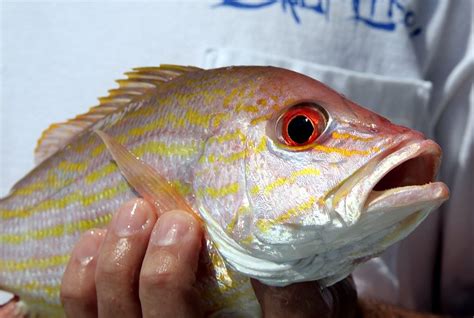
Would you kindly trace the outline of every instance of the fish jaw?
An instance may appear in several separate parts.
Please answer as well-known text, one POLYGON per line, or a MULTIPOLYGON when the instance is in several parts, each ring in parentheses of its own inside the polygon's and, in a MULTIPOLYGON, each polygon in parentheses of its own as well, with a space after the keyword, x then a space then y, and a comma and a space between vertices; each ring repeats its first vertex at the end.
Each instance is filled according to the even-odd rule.
MULTIPOLYGON (((360 217, 365 217, 369 214, 377 214, 390 212, 399 216, 385 217, 387 221, 393 218, 393 222, 399 221, 405 217, 420 210, 428 211, 435 208, 448 199, 449 191, 446 185, 441 182, 434 182, 440 163, 441 149, 436 143, 430 140, 407 140, 401 142, 397 145, 388 149, 372 160, 359 172, 345 182, 352 188, 346 195, 334 205, 336 213, 341 216, 347 226, 358 222, 360 217)), ((347 186, 342 186, 335 194, 333 198, 341 197, 347 190, 347 186)))
POLYGON ((437 207, 449 198, 449 191, 446 185, 441 182, 432 182, 424 185, 412 186, 408 186, 382 191, 372 191, 369 195, 366 202, 366 213, 375 213, 406 210, 407 209, 416 211, 418 210, 433 209, 437 207))

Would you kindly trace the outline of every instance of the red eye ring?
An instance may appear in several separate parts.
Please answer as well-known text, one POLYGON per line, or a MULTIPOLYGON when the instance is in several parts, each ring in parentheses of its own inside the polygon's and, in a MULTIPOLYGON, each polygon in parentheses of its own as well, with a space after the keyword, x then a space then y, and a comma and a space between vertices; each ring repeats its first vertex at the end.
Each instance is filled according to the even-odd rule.
POLYGON ((305 146, 311 144, 321 135, 325 128, 326 124, 326 119, 322 112, 312 104, 303 104, 290 108, 280 119, 280 123, 278 126, 284 143, 289 146, 305 146))

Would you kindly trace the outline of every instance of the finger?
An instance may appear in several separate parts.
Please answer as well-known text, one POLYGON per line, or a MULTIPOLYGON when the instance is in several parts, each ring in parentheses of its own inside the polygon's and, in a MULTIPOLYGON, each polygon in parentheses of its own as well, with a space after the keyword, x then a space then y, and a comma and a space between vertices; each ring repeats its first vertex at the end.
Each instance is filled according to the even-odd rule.
POLYGON ((319 286, 318 282, 309 282, 297 283, 284 287, 276 287, 268 286, 252 278, 251 282, 262 310, 263 317, 270 317, 274 318, 283 317, 316 317, 327 318, 331 317, 331 312, 329 306, 324 299, 319 286))
POLYGON ((156 223, 150 240, 140 275, 140 298, 144 317, 199 317, 199 307, 198 296, 193 286, 195 282, 202 237, 202 231, 201 224, 187 212, 174 210, 163 214, 156 223))
POLYGON ((83 234, 79 241, 74 248, 69 262, 62 279, 60 295, 67 317, 97 317, 97 304, 95 284, 95 272, 99 250, 105 236, 106 230, 93 229, 83 234))
POLYGON ((4 305, 0 305, 0 318, 23 318, 27 317, 27 310, 25 305, 22 305, 22 303, 16 300, 13 300, 4 305))
POLYGON ((95 280, 97 292, 98 311, 99 317, 141 317, 141 308, 138 296, 138 279, 141 266, 152 228, 156 221, 156 215, 151 205, 142 199, 135 199, 123 205, 112 219, 98 258, 95 280))
POLYGON ((10 302, 4 305, 0 306, 0 318, 19 318, 22 317, 15 314, 16 310, 17 301, 10 301, 10 302))

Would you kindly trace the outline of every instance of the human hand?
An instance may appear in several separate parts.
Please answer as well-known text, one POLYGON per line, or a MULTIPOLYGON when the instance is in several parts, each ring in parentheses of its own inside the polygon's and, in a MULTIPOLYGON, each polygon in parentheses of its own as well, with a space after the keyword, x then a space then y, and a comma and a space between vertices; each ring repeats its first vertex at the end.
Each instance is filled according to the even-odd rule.
POLYGON ((26 305, 20 301, 19 301, 18 297, 14 297, 6 303, 0 303, 0 318, 24 318, 28 317, 28 309, 26 305))
POLYGON ((280 318, 278 317, 289 318, 287 317, 296 318, 310 317, 323 318, 352 318, 357 316, 357 308, 358 304, 357 295, 353 281, 351 276, 327 288, 321 289, 319 285, 316 281, 297 283, 284 287, 274 287, 265 285, 256 280, 252 279, 252 285, 262 309, 263 317, 280 318))
POLYGON ((72 317, 173 317, 199 317, 200 310, 197 293, 193 286, 195 281, 202 236, 202 229, 200 223, 188 213, 181 211, 172 211, 164 213, 158 220, 156 213, 151 205, 142 199, 137 199, 124 204, 113 218, 107 230, 93 230, 85 233, 75 247, 61 283, 61 299, 67 316, 72 317))
MULTIPOLYGON (((199 296, 194 288, 203 232, 200 224, 193 216, 183 211, 174 211, 166 212, 158 219, 152 206, 141 198, 124 204, 113 218, 107 230, 93 230, 84 234, 74 249, 62 280, 61 299, 67 316, 72 317, 193 317, 202 316, 199 300, 199 296)), ((281 288, 267 286, 252 279, 252 283, 264 317, 350 317, 356 302, 356 294, 351 284, 344 281, 322 292, 316 282, 300 283, 281 288)))

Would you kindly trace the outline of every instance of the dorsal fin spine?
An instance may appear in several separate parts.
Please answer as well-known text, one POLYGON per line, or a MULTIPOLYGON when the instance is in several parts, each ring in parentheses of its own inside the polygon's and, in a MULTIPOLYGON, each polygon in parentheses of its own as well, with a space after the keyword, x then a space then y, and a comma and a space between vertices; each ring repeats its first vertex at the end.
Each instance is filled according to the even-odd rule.
POLYGON ((35 162, 38 164, 68 144, 76 136, 90 127, 98 121, 110 114, 128 105, 134 99, 144 95, 156 89, 161 84, 169 81, 186 73, 198 71, 203 69, 194 67, 164 64, 157 67, 144 67, 134 68, 133 71, 125 73, 128 78, 117 80, 120 88, 111 89, 108 96, 99 98, 100 105, 90 108, 88 112, 62 123, 52 125, 42 133, 35 150, 35 162))

